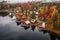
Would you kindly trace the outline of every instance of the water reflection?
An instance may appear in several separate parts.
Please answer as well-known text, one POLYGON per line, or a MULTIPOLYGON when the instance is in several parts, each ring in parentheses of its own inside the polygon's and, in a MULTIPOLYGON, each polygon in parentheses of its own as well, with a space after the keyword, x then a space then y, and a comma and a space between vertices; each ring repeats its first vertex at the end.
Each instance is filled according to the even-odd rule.
MULTIPOLYGON (((25 27, 25 26, 21 26, 21 24, 20 23, 17 23, 17 25, 16 25, 16 22, 15 21, 12 21, 12 19, 10 17, 6 16, 6 17, 0 17, 0 40, 56 40, 56 37, 54 35, 48 33, 48 32, 43 30, 39 32, 39 30, 34 25, 33 27, 29 27, 29 26, 28 27, 25 27), (19 26, 17 26, 18 24, 19 26), (20 25, 19 25, 20 24, 20 25), (33 30, 33 31, 32 30, 33 30), (51 39, 50 39, 51 38, 51 39)), ((58 40, 58 39, 57 40, 58 40)))
POLYGON ((60 40, 60 37, 55 34, 51 33, 49 33, 50 37, 51 40, 60 40))
POLYGON ((31 29, 33 31, 34 31, 36 26, 32 26, 31 29))
POLYGON ((17 22, 15 23, 19 26, 21 23, 22 22, 17 22))
POLYGON ((51 40, 56 40, 56 36, 50 33, 50 36, 51 40))
POLYGON ((4 17, 8 15, 8 13, 6 12, 0 12, 0 16, 4 17))
POLYGON ((25 27, 27 26, 20 26, 22 27, 26 30, 30 28, 30 26, 25 27))

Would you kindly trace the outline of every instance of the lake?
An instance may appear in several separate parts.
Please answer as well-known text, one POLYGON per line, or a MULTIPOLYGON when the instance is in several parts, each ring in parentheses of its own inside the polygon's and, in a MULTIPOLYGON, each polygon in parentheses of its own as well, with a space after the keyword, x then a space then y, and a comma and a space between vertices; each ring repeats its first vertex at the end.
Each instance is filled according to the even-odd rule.
POLYGON ((49 36, 51 35, 47 32, 45 34, 43 31, 39 31, 36 27, 34 31, 30 29, 32 28, 31 27, 28 29, 26 29, 20 25, 17 25, 15 21, 13 20, 11 20, 13 19, 7 16, 4 17, 0 16, 0 40, 60 40, 60 39, 54 39, 57 37, 53 36, 49 36), (52 38, 51 39, 51 37, 52 37, 52 38))

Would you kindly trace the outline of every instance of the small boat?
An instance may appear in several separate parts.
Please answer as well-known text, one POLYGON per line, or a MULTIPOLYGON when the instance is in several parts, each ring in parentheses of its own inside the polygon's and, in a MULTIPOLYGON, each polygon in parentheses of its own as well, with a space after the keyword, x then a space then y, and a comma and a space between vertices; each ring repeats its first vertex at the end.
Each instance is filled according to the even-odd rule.
POLYGON ((30 21, 31 23, 30 22, 31 26, 33 25, 37 26, 38 22, 34 19, 33 19, 30 21))
POLYGON ((12 12, 10 12, 9 15, 9 17, 13 18, 13 16, 14 16, 12 12))
POLYGON ((16 14, 16 21, 17 25, 19 25, 25 20, 26 16, 21 13, 17 13, 19 14, 16 14))
POLYGON ((40 22, 39 27, 44 28, 46 27, 46 23, 44 22, 40 22))
POLYGON ((30 26, 30 21, 26 20, 28 21, 24 21, 22 24, 22 26, 30 26))
POLYGON ((16 22, 18 26, 19 25, 21 24, 21 18, 16 18, 16 22))
POLYGON ((21 27, 22 27, 26 30, 30 28, 30 25, 25 24, 27 23, 22 23, 21 27))
POLYGON ((31 23, 28 21, 24 21, 26 22, 23 22, 21 26, 24 27, 25 30, 31 27, 30 26, 29 24, 31 23))

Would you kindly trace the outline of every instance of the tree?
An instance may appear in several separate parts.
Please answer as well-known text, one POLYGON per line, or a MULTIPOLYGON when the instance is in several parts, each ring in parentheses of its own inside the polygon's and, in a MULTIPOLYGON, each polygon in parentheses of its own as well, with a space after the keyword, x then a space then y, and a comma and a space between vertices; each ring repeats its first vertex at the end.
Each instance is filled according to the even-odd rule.
POLYGON ((53 19, 54 30, 55 29, 60 29, 60 13, 56 13, 53 19))
POLYGON ((60 12, 58 15, 58 27, 60 30, 60 12))
POLYGON ((35 15, 34 11, 31 15, 31 18, 34 19, 35 19, 35 15))
POLYGON ((6 1, 2 1, 0 4, 0 9, 6 9, 7 6, 6 1))
POLYGON ((27 9, 31 10, 31 6, 28 2, 26 5, 26 6, 27 9))

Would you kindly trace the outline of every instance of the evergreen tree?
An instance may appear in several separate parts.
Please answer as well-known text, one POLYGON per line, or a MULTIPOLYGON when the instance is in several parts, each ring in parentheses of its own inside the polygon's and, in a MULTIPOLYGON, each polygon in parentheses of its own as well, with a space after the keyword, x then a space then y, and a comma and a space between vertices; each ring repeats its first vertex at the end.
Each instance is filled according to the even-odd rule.
POLYGON ((34 19, 35 19, 35 15, 34 11, 31 15, 31 18, 34 19))

